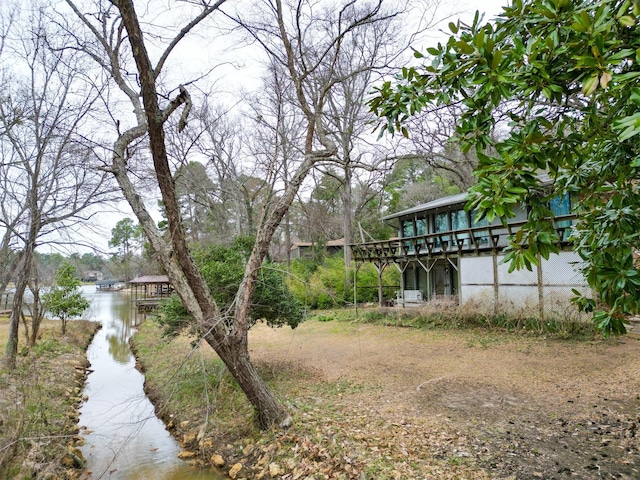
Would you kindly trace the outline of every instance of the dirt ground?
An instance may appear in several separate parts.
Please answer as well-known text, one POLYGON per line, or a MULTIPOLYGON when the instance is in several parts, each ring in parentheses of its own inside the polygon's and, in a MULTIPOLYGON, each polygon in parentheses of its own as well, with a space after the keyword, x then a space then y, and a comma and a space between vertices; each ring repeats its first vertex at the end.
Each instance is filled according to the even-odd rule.
MULTIPOLYGON (((251 356, 255 362, 280 362, 313 372, 319 379, 346 385, 339 404, 346 418, 361 417, 362 442, 355 449, 369 448, 368 454, 379 454, 381 461, 398 462, 398 478, 403 478, 401 464, 413 465, 414 470, 437 460, 440 466, 470 465, 483 478, 516 479, 612 478, 640 479, 640 340, 627 337, 586 342, 550 340, 494 333, 421 330, 346 323, 310 321, 295 329, 272 329, 257 325, 250 333, 251 356)), ((446 478, 438 470, 424 467, 424 478, 446 478)))

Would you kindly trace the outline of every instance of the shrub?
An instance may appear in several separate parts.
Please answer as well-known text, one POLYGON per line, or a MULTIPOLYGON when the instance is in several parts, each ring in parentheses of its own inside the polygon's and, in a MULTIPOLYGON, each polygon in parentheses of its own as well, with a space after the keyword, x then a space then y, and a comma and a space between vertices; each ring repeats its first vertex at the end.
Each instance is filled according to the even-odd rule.
MULTIPOLYGON (((292 292, 298 300, 309 308, 316 309, 325 309, 339 307, 353 303, 353 288, 352 284, 353 270, 346 274, 343 257, 328 257, 320 265, 308 259, 294 260, 291 264, 290 273, 287 282, 292 292)), ((357 276, 358 290, 357 299, 358 303, 378 301, 378 279, 377 272, 372 264, 366 263, 359 268, 357 276)), ((396 268, 387 268, 383 275, 383 285, 399 285, 399 274, 396 268)), ((397 287, 388 287, 384 289, 385 298, 392 298, 397 287)))
POLYGON ((55 283, 49 292, 43 295, 43 300, 48 310, 53 316, 57 317, 61 320, 62 334, 66 334, 67 323, 69 319, 79 316, 90 307, 90 303, 83 295, 79 288, 80 280, 76 273, 76 268, 68 262, 64 262, 59 268, 55 275, 55 283))
POLYGON ((372 310, 364 313, 361 318, 363 322, 381 325, 422 328, 473 329, 477 328, 530 335, 550 336, 556 338, 592 338, 598 334, 593 322, 581 317, 573 316, 560 316, 551 314, 542 319, 530 314, 530 310, 525 309, 508 313, 500 312, 494 313, 492 309, 488 309, 483 305, 471 301, 459 306, 449 306, 445 308, 427 304, 424 308, 414 309, 395 309, 387 308, 372 310))
MULTIPOLYGON (((194 251, 194 259, 201 271, 215 300, 222 311, 230 311, 238 288, 243 277, 246 262, 254 241, 249 237, 239 237, 229 246, 212 245, 194 251)), ((258 281, 254 292, 250 314, 253 322, 264 321, 271 326, 290 325, 293 329, 302 321, 303 313, 301 305, 292 294, 285 281, 285 273, 280 267, 270 262, 265 262, 260 269, 258 281)), ((190 316, 177 295, 174 295, 161 303, 158 309, 160 323, 165 327, 165 334, 176 334, 191 324, 190 316)))

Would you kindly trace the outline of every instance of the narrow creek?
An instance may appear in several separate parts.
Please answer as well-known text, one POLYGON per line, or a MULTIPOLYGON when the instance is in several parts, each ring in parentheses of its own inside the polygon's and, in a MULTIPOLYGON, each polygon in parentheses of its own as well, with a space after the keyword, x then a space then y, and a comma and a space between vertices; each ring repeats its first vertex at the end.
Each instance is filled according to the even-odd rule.
POLYGON ((223 478, 212 472, 193 469, 177 457, 180 447, 165 428, 164 424, 155 415, 153 406, 143 391, 144 376, 135 368, 135 360, 128 343, 134 329, 136 312, 131 305, 129 293, 123 292, 97 292, 93 286, 85 286, 82 291, 92 304, 88 317, 103 324, 86 352, 92 372, 88 376, 84 392, 88 399, 81 407, 79 424, 86 443, 81 449, 87 461, 87 479, 138 480, 218 479, 223 478))

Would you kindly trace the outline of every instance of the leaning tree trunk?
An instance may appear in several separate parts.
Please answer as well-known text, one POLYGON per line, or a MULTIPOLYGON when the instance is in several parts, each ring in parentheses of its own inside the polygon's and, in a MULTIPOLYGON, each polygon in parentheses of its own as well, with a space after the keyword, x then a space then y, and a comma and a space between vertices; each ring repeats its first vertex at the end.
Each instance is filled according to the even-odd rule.
POLYGON ((31 264, 35 249, 35 241, 39 227, 38 216, 35 215, 29 230, 29 236, 26 243, 25 248, 20 256, 20 260, 16 270, 17 274, 14 278, 15 286, 15 292, 10 316, 8 337, 3 364, 8 369, 14 369, 16 365, 16 360, 18 348, 19 332, 19 325, 23 308, 24 294, 28 284, 32 269, 31 264))
POLYGON ((219 355, 241 387, 256 410, 259 423, 263 428, 280 423, 287 418, 286 412, 266 383, 259 376, 249 359, 247 340, 248 324, 232 320, 229 325, 222 316, 209 291, 205 281, 190 255, 175 192, 175 183, 169 167, 163 128, 169 113, 188 101, 188 94, 184 89, 165 111, 160 109, 155 84, 156 74, 150 63, 132 0, 119 0, 116 4, 120 10, 125 28, 128 34, 134 58, 139 72, 146 125, 156 176, 167 216, 171 242, 170 246, 158 235, 153 222, 126 175, 124 152, 128 134, 136 135, 141 132, 142 124, 121 136, 115 146, 113 171, 126 197, 139 220, 162 265, 185 306, 198 325, 206 340, 219 355))
POLYGON ((9 323, 9 330, 7 343, 3 363, 5 368, 12 370, 16 368, 16 360, 18 348, 19 332, 19 325, 21 317, 24 295, 26 288, 28 279, 22 274, 21 278, 17 281, 16 286, 9 323))
POLYGON ((232 337, 227 337, 227 341, 223 344, 218 343, 213 335, 206 335, 205 339, 217 352, 245 394, 255 410, 258 423, 262 428, 267 428, 275 424, 282 426, 287 426, 288 416, 287 412, 261 377, 250 360, 246 335, 239 341, 234 341, 232 337))

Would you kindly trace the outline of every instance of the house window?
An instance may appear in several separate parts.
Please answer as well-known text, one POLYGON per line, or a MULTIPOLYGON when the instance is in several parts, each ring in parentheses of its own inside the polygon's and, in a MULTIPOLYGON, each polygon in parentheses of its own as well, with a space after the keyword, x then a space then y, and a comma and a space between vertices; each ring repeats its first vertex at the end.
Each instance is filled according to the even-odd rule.
POLYGON ((421 218, 416 220, 416 235, 425 235, 428 233, 427 228, 427 221, 425 218, 421 218))
POLYGON ((450 230, 449 219, 448 214, 446 213, 438 213, 435 217, 435 232, 441 232, 448 231, 450 230))
MULTIPOLYGON (((552 198, 549 203, 549 207, 554 216, 559 216, 571 214, 571 202, 568 193, 563 195, 552 198)), ((571 233, 572 220, 563 220, 556 222, 557 227, 561 232, 561 240, 567 240, 571 233)))
POLYGON ((413 220, 406 220, 402 222, 402 236, 405 237, 411 237, 415 235, 415 231, 414 224, 413 220))
POLYGON ((469 234, 467 230, 469 226, 469 219, 466 211, 462 209, 454 211, 451 212, 451 219, 452 231, 461 232, 454 235, 455 246, 461 247, 470 245, 469 234))
MULTIPOLYGON (((416 236, 415 235, 415 224, 413 220, 406 220, 402 222, 402 238, 412 237, 416 236)), ((409 241, 405 241, 407 242, 403 242, 407 253, 414 253, 414 249, 413 242, 409 241)))
MULTIPOLYGON (((473 235, 474 237, 474 243, 478 245, 485 245, 489 243, 489 234, 488 230, 481 230, 477 231, 474 231, 473 235)), ((478 212, 475 210, 471 212, 471 225, 473 228, 480 227, 488 227, 488 222, 485 216, 476 222, 476 219, 478 212)))
POLYGON ((550 209, 555 216, 567 215, 571 213, 571 205, 570 198, 568 194, 564 194, 564 195, 552 198, 550 201, 550 209))
MULTIPOLYGON (((444 232, 450 230, 449 217, 448 213, 439 213, 435 215, 435 223, 434 221, 435 232, 444 232)), ((448 247, 450 238, 447 234, 446 236, 440 236, 437 238, 435 243, 436 247, 441 248, 448 247)))
POLYGON ((476 222, 476 218, 478 213, 475 209, 471 214, 471 221, 472 227, 483 227, 488 226, 488 223, 486 217, 484 217, 480 220, 476 222))
POLYGON ((459 230, 468 228, 469 225, 467 213, 465 210, 459 210, 451 212, 451 216, 452 230, 459 230))

